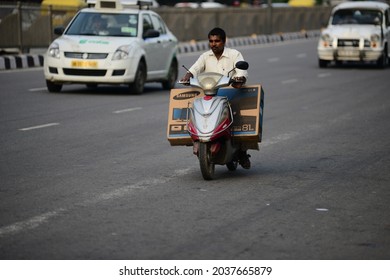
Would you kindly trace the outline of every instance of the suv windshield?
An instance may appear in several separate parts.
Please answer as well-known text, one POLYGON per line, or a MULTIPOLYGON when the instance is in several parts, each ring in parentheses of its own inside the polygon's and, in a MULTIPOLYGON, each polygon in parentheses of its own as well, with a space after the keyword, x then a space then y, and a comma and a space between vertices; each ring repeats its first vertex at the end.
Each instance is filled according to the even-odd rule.
POLYGON ((138 14, 119 14, 97 13, 91 13, 81 12, 74 20, 68 29, 65 34, 68 35, 79 35, 102 36, 116 36, 133 37, 137 37, 138 29, 138 14))
POLYGON ((343 9, 335 12, 333 16, 332 25, 353 24, 380 24, 382 21, 382 13, 379 11, 375 10, 353 9, 343 9))

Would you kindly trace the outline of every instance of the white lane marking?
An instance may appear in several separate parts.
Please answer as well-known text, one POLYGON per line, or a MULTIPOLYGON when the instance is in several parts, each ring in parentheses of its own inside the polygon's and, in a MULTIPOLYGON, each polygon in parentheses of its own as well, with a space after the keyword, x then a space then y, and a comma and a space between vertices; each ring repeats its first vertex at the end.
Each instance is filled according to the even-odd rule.
POLYGON ((185 168, 187 169, 176 170, 173 175, 157 178, 153 178, 144 180, 131 185, 127 185, 114 190, 110 192, 100 194, 88 199, 81 202, 77 202, 73 205, 67 208, 59 208, 53 211, 50 211, 23 221, 17 222, 7 226, 0 227, 0 238, 8 235, 12 235, 24 231, 36 228, 45 223, 49 222, 49 220, 63 214, 79 208, 83 208, 87 206, 93 205, 109 200, 115 199, 122 198, 135 190, 139 189, 143 190, 154 186, 166 183, 178 177, 187 175, 191 172, 192 168, 185 168))
POLYGON ((286 84, 295 83, 299 80, 296 79, 288 79, 290 80, 286 80, 282 81, 282 84, 286 84))
POLYGON ((35 228, 44 223, 48 221, 49 219, 59 215, 60 214, 65 211, 65 210, 61 208, 54 211, 47 212, 41 215, 36 216, 24 221, 19 222, 6 226, 0 228, 0 237, 5 235, 17 233, 21 231, 35 228))
POLYGON ((41 91, 45 91, 48 89, 45 87, 41 87, 43 88, 34 88, 28 90, 31 92, 41 91))
POLYGON ((143 108, 141 107, 136 107, 134 108, 129 108, 115 111, 112 113, 117 114, 124 113, 133 111, 137 110, 141 110, 143 108))
POLYGON ((58 123, 50 123, 46 124, 30 127, 18 129, 21 131, 27 131, 37 129, 45 128, 53 126, 56 126, 60 124, 58 123))
POLYGON ((305 53, 300 53, 302 54, 297 54, 296 57, 299 58, 306 58, 307 56, 307 54, 305 53))
POLYGON ((318 78, 322 78, 331 76, 331 74, 329 73, 320 73, 319 75, 318 73, 318 78))
POLYGON ((327 212, 330 210, 326 208, 316 208, 317 211, 323 212, 327 212))
POLYGON ((280 60, 280 58, 276 57, 274 58, 270 58, 269 57, 268 62, 272 62, 270 63, 275 62, 276 62, 280 60))

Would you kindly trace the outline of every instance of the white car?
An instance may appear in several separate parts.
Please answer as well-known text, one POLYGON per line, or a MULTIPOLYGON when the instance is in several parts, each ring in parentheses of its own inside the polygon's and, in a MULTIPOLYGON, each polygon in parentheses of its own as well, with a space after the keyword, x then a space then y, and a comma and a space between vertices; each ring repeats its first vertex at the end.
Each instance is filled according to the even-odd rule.
POLYGON ((49 46, 44 59, 44 74, 48 90, 52 92, 60 92, 63 85, 72 83, 85 84, 89 87, 95 87, 99 84, 124 84, 129 86, 129 92, 135 94, 143 93, 145 82, 161 82, 164 89, 170 89, 174 87, 178 74, 178 62, 177 58, 178 40, 170 31, 159 15, 148 8, 153 1, 107 0, 88 0, 89 8, 84 8, 77 13, 66 28, 56 28, 54 32, 60 36, 49 46))
POLYGON ((385 68, 388 64, 390 52, 390 10, 389 5, 381 2, 366 1, 345 2, 338 5, 333 9, 330 18, 327 28, 322 31, 317 48, 320 68, 326 67, 332 61, 339 65, 343 61, 376 62, 379 67, 385 68))
POLYGON ((216 2, 196 2, 198 3, 192 2, 179 2, 174 5, 174 7, 179 8, 222 8, 226 7, 226 5, 216 2))

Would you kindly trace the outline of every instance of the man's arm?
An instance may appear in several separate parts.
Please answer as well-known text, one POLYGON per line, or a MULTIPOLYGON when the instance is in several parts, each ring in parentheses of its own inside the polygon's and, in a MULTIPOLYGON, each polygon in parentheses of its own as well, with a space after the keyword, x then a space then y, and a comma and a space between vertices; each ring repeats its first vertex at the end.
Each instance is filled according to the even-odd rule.
POLYGON ((197 60, 190 68, 186 73, 181 79, 180 81, 184 83, 189 83, 189 79, 195 76, 199 73, 203 71, 201 70, 204 69, 205 62, 204 61, 203 55, 201 55, 197 60))

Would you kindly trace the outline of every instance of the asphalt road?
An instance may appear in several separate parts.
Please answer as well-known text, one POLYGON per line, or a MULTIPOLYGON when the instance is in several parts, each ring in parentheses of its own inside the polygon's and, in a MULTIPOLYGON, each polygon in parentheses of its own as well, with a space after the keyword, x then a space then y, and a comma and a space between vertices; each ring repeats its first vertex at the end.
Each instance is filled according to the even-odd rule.
MULTIPOLYGON (((216 180, 206 182, 202 179, 197 160, 190 147, 171 147, 166 138, 169 92, 162 90, 159 84, 148 84, 144 94, 137 96, 129 95, 124 87, 102 87, 92 90, 81 85, 65 86, 60 94, 46 92, 42 68, 25 70, 0 72, 0 259, 229 259, 307 260, 314 259, 390 259, 390 70, 352 64, 324 69, 317 68, 316 40, 304 40, 274 45, 241 48, 243 55, 250 64, 249 84, 262 84, 265 90, 264 133, 260 151, 251 151, 252 169, 229 172, 224 166, 216 166, 216 180)), ((180 56, 180 63, 189 66, 197 57, 197 53, 180 56)))

